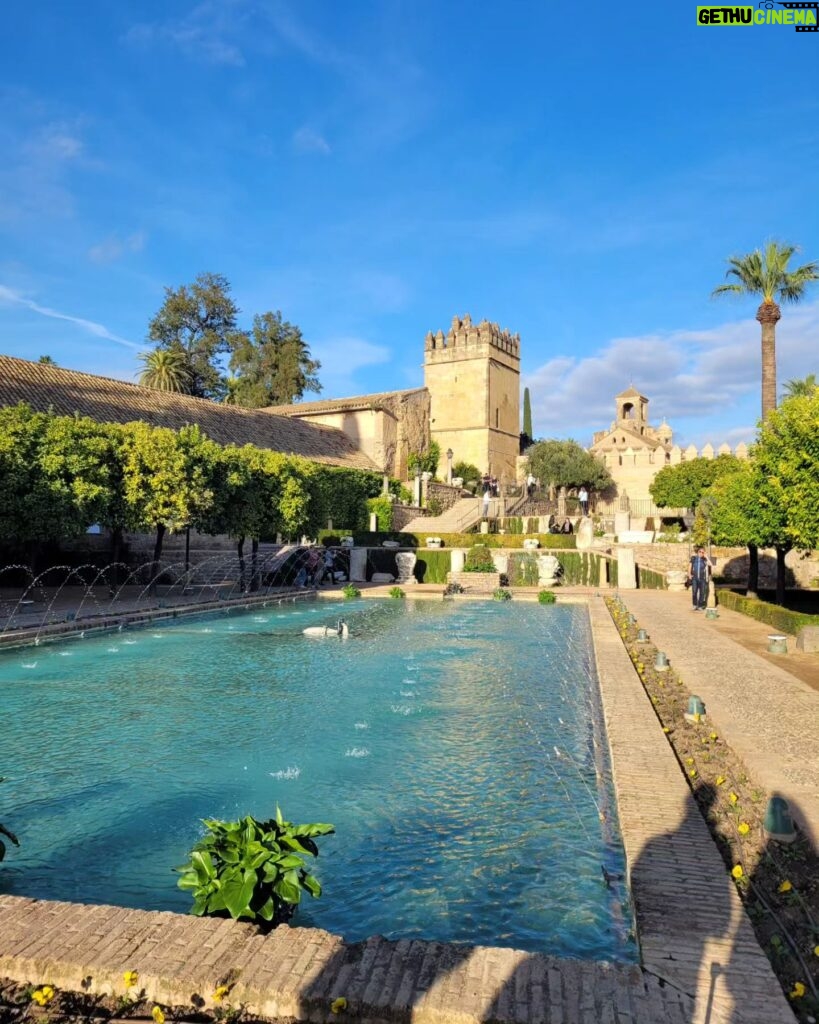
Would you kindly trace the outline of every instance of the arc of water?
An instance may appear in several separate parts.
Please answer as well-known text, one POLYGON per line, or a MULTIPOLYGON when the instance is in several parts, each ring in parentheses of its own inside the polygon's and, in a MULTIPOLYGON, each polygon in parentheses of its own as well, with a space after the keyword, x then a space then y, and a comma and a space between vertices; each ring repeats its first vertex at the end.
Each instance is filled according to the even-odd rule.
POLYGON ((5 574, 22 570, 30 579, 31 581, 24 589, 0 630, 1 637, 11 625, 23 601, 27 599, 29 594, 35 585, 37 579, 31 567, 23 564, 12 564, 3 567, 0 571, 0 579, 5 574))

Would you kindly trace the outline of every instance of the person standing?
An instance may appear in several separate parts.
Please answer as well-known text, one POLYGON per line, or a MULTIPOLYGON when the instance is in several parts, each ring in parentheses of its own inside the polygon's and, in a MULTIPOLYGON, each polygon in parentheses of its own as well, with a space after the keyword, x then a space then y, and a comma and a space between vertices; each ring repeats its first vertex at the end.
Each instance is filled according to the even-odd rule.
POLYGON ((588 508, 589 496, 585 486, 582 485, 578 493, 578 498, 582 514, 585 517, 588 513, 588 508))
POLYGON ((711 569, 710 563, 705 554, 705 549, 700 545, 690 560, 688 575, 691 585, 693 610, 703 610, 706 606, 711 569))
POLYGON ((487 484, 483 493, 482 502, 482 510, 483 518, 488 518, 491 495, 491 490, 489 484, 487 484))
POLYGON ((536 479, 535 479, 534 475, 530 472, 527 477, 526 483, 527 485, 527 496, 531 498, 535 490, 536 479))

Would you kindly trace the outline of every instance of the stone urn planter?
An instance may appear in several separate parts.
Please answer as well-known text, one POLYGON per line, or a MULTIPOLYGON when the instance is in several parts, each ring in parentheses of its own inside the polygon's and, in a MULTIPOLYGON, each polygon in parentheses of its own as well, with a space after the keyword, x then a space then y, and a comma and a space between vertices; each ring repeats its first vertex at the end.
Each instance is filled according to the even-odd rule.
POLYGON ((348 548, 352 548, 354 545, 354 538, 350 536, 342 537, 340 543, 342 547, 348 548))
POLYGON ((685 589, 686 572, 680 570, 671 570, 666 573, 666 582, 668 591, 673 592, 679 592, 685 589))
POLYGON ((439 549, 443 547, 443 540, 439 537, 426 537, 426 547, 432 549, 439 549))
POLYGON ((560 571, 560 564, 558 560, 554 555, 547 554, 539 556, 537 560, 538 568, 538 582, 539 586, 547 588, 553 587, 557 584, 560 571))
POLYGON ((395 557, 398 574, 397 583, 407 585, 415 584, 417 582, 414 575, 414 568, 416 563, 417 557, 415 553, 411 551, 397 553, 395 557))
POLYGON ((523 541, 523 549, 527 551, 534 551, 538 549, 540 545, 540 541, 536 538, 525 538, 523 541))

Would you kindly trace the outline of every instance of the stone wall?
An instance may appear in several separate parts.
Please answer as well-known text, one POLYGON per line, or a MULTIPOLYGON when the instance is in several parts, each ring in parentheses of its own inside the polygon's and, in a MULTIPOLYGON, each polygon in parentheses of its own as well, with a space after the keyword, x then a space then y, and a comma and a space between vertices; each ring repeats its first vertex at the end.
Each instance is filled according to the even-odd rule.
POLYGON ((463 497, 473 497, 470 493, 465 491, 461 488, 437 482, 430 481, 427 486, 427 500, 432 499, 439 501, 442 507, 442 512, 447 510, 453 506, 463 497))
MULTIPOLYGON (((687 570, 690 554, 689 546, 685 543, 669 544, 633 545, 637 566, 664 573, 670 570, 687 570)), ((743 547, 715 547, 711 549, 714 562, 714 575, 724 577, 726 581, 744 585, 747 583, 748 567, 748 549, 743 547)), ((813 589, 819 585, 819 550, 805 554, 794 550, 786 554, 786 566, 789 571, 786 586, 813 589)), ((774 589, 776 580, 776 552, 770 548, 759 552, 760 576, 759 586, 763 589, 774 589)))

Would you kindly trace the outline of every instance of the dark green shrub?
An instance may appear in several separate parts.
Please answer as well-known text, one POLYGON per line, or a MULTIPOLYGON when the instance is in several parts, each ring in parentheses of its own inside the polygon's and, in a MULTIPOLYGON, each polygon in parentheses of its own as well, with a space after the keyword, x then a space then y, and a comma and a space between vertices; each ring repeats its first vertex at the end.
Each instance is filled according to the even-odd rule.
POLYGON ((249 816, 237 821, 204 820, 208 832, 194 847, 188 863, 177 869, 181 874, 178 887, 191 891, 194 901, 191 913, 195 915, 239 918, 260 921, 269 928, 287 921, 299 903, 304 891, 317 898, 321 893, 320 883, 305 867, 305 856, 317 857, 319 851, 313 839, 335 832, 330 824, 311 824, 297 825, 284 820, 278 807, 275 819, 262 822, 249 816))
POLYGON ((430 497, 427 501, 426 507, 431 517, 437 517, 443 514, 444 508, 442 500, 437 497, 430 497))
POLYGON ((437 584, 446 582, 446 578, 451 566, 451 552, 442 550, 428 549, 419 554, 415 566, 414 573, 419 582, 437 584))
POLYGON ((659 572, 638 566, 637 577, 638 588, 643 589, 665 590, 667 587, 665 575, 659 572))
POLYGON ((360 589, 351 583, 347 583, 343 588, 342 593, 345 599, 352 599, 360 597, 361 593, 360 589))
POLYGON ((556 603, 556 595, 550 590, 543 589, 538 594, 538 602, 543 605, 550 605, 556 603))
POLYGON ((384 533, 388 532, 392 529, 393 513, 393 501, 387 496, 384 495, 367 499, 366 505, 369 513, 375 513, 377 518, 377 528, 379 533, 384 533))
POLYGON ((503 602, 512 600, 512 596, 509 590, 499 587, 493 591, 493 600, 503 602))
POLYGON ((492 573, 497 571, 493 562, 487 546, 483 544, 477 544, 468 551, 465 559, 464 572, 487 573, 492 573))
POLYGON ((453 477, 457 477, 463 479, 464 483, 476 482, 481 479, 481 474, 477 467, 464 461, 458 461, 453 466, 453 477))
POLYGON ((721 589, 716 592, 719 605, 742 613, 758 620, 784 633, 796 635, 803 626, 819 626, 819 616, 791 611, 780 606, 740 595, 730 590, 721 589))
POLYGON ((390 587, 389 597, 393 599, 403 599, 406 597, 405 593, 401 588, 397 586, 390 587))

